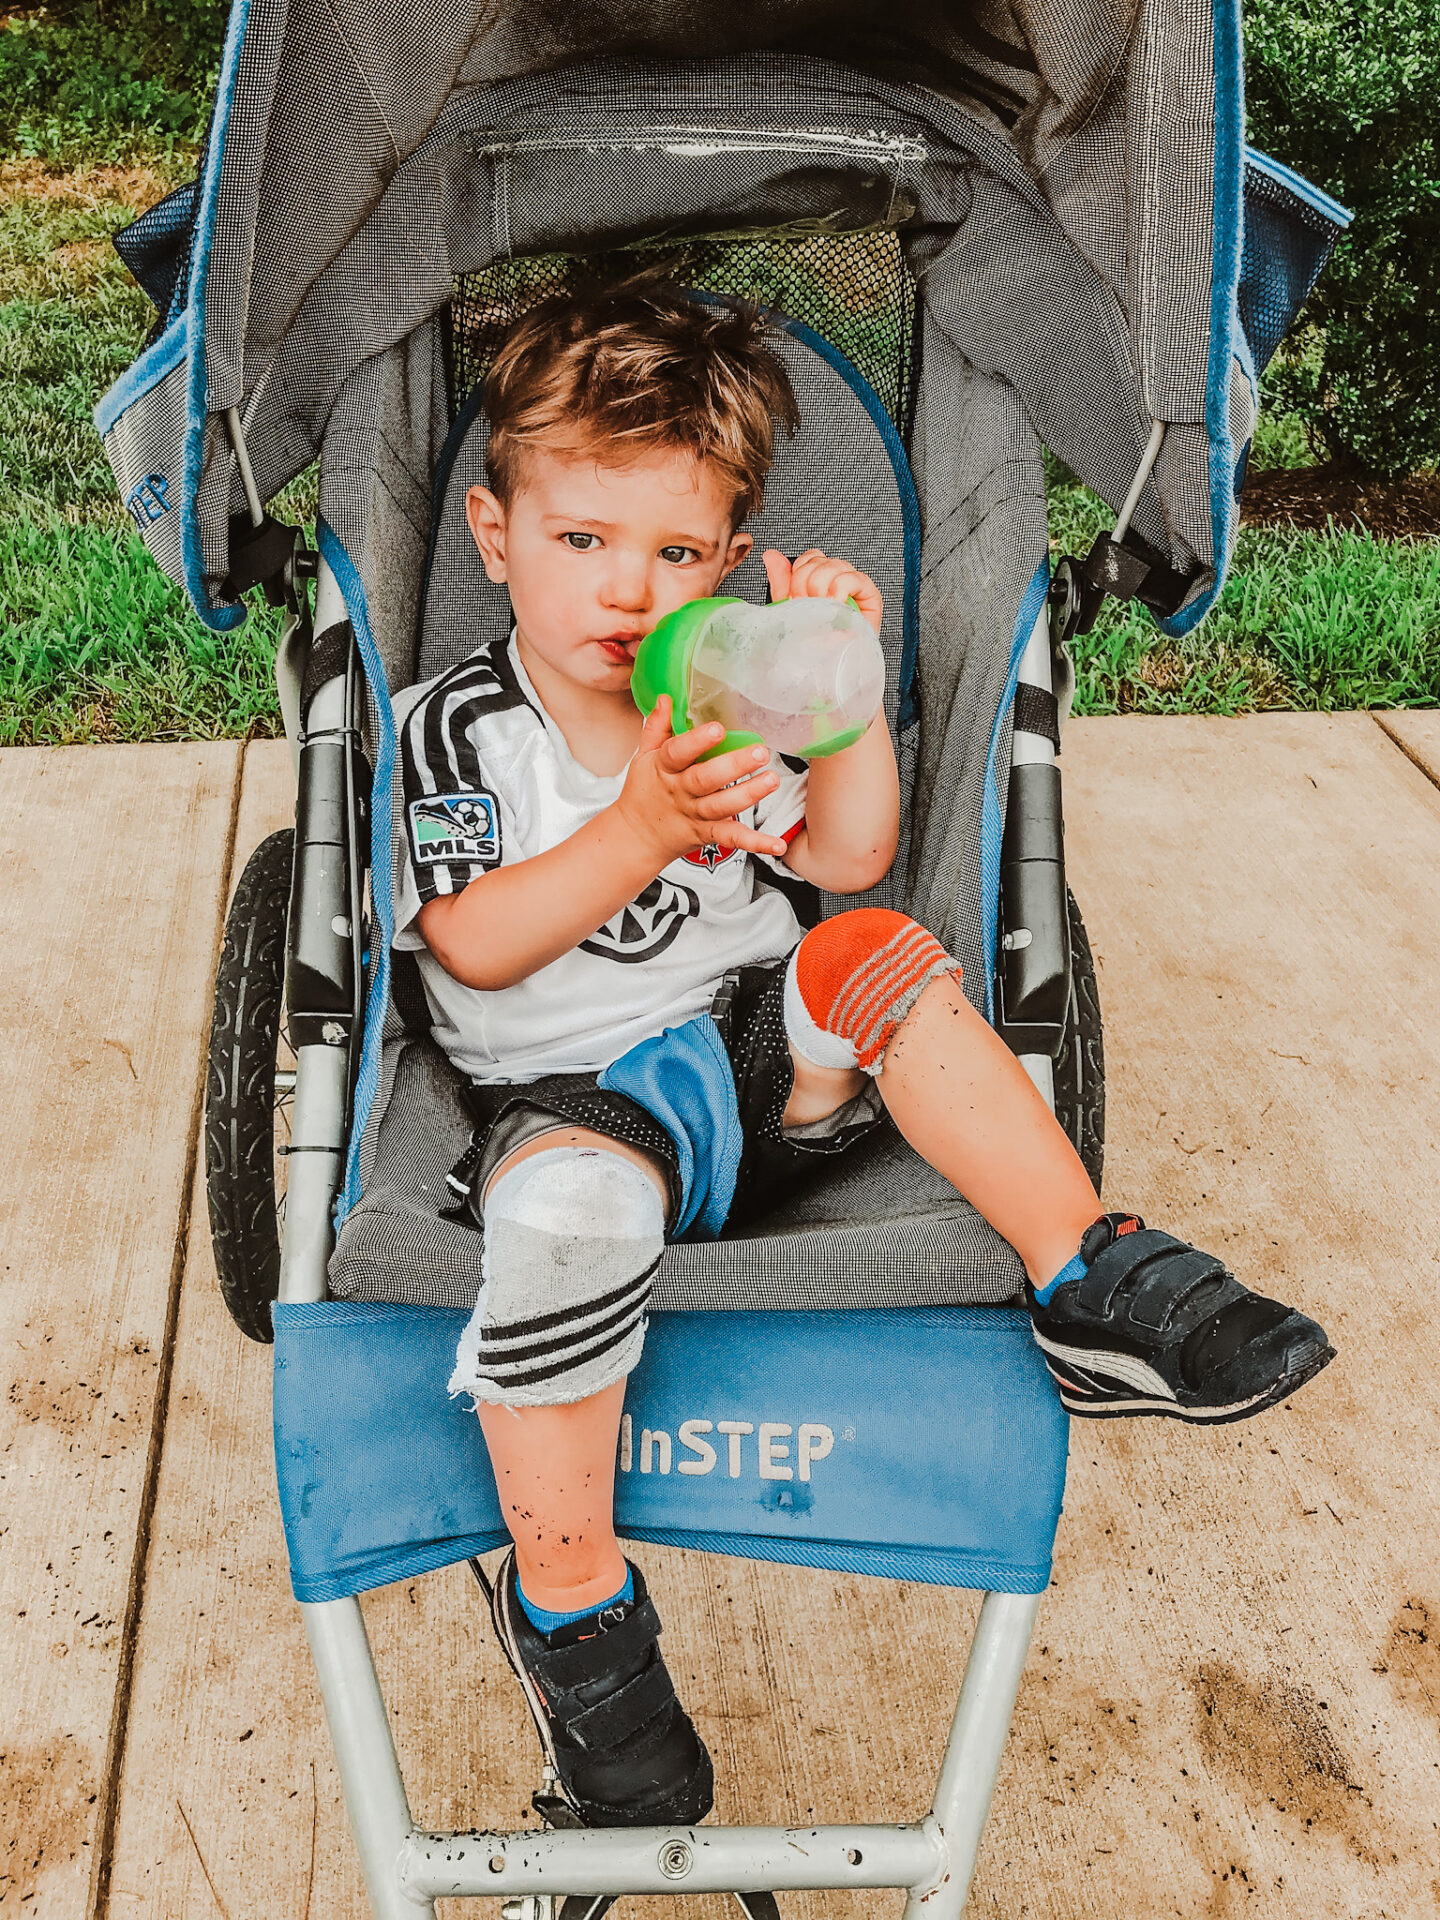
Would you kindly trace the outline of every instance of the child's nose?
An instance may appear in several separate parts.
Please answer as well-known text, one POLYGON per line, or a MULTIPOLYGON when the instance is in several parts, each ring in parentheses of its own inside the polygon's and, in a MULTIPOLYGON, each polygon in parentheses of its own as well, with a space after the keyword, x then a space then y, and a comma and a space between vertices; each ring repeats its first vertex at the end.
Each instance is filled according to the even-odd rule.
POLYGON ((643 557, 616 555, 609 572, 606 596, 607 602, 621 611, 643 611, 648 607, 650 599, 649 569, 643 557))

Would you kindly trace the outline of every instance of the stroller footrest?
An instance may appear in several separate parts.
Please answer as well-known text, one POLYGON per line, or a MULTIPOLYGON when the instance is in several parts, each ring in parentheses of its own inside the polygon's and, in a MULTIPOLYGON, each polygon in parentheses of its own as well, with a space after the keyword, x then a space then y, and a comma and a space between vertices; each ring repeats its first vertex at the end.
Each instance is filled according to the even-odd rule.
MULTIPOLYGON (((1023 1312, 1000 1308, 653 1314, 642 1359, 629 1384, 617 1469, 616 1520, 622 1536, 732 1555, 1001 1592, 1038 1593, 1046 1586, 1065 1476, 1067 1422, 1023 1312)), ((328 1302, 276 1305, 274 1406, 277 1470, 294 1590, 301 1601, 324 1601, 368 1590, 486 1552, 508 1540, 477 1418, 445 1389, 466 1313, 441 1309, 328 1302)))

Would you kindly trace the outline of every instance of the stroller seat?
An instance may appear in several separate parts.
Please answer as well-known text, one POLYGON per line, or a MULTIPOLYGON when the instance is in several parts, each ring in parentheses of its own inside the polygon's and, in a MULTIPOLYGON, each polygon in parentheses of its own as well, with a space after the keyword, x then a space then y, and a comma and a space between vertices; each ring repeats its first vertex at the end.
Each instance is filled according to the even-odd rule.
MULTIPOLYGON (((888 1126, 742 1236, 670 1245, 657 1276, 654 1305, 669 1310, 990 1304, 1018 1297, 1023 1271, 1013 1249, 888 1126)), ((762 511, 749 522, 756 546, 726 587, 749 599, 766 598, 761 552, 769 545, 793 555, 810 544, 844 554, 877 581, 885 600, 886 708, 902 761, 902 847, 915 768, 920 542, 914 483, 895 421, 856 365, 809 327, 777 315, 778 345, 801 407, 800 431, 778 447, 762 511)), ((470 1136, 455 1074, 423 1032, 396 1019, 377 1049, 376 1083, 386 1094, 382 1118, 357 1126, 347 1193, 356 1197, 342 1219, 329 1271, 336 1297, 470 1308, 479 1285, 479 1234, 446 1215, 455 1199, 444 1180, 470 1136)), ((465 493, 483 480, 486 431, 478 387, 459 414, 438 462, 417 661, 422 683, 448 670, 481 644, 504 645, 510 626, 508 596, 488 579, 465 521, 465 493)), ((390 815, 378 804, 374 823, 376 920, 387 949, 393 931, 379 853, 402 810, 396 771, 390 815)), ((820 914, 864 904, 905 907, 903 860, 881 885, 864 895, 814 898, 820 914)), ((908 333, 910 285, 895 257, 887 305, 908 333)), ((1000 824, 991 817, 972 850, 972 891, 979 899, 979 867, 999 858, 982 840, 1000 824)), ((887 258, 873 239, 860 261, 887 258)), ((897 387, 891 402, 903 413, 908 395, 897 387)))
MULTIPOLYGON (((665 1251, 651 1297, 657 1310, 823 1309, 991 1304, 1018 1298, 1023 1270, 1013 1249, 891 1129, 886 1128, 848 1150, 841 1161, 737 1237, 672 1243, 665 1251)), ((340 1227, 329 1269, 330 1292, 338 1299, 471 1309, 478 1291, 480 1235, 444 1215, 456 1200, 445 1179, 469 1142, 472 1121, 461 1100, 459 1076, 429 1037, 406 1035, 394 1040, 393 1084, 365 1188, 340 1227)))

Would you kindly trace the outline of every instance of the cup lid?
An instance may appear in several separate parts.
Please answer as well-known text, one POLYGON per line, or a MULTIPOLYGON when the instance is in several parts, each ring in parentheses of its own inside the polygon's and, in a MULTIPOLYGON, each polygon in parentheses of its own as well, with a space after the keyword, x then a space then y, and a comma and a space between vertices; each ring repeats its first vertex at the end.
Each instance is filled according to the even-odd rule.
POLYGON ((661 695, 668 695, 672 702, 672 723, 675 733, 688 731, 692 724, 688 709, 689 676, 692 658, 702 632, 717 608, 739 603, 739 596, 697 598, 663 617, 638 646, 632 668, 631 693, 639 710, 648 717, 661 695))

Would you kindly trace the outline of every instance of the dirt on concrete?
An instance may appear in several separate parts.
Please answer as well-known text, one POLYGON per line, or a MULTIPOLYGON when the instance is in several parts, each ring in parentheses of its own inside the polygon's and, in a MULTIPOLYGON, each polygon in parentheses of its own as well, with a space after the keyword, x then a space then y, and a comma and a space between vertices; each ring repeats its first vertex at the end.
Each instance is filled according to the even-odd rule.
POLYGON ((1403 1602, 1392 1623, 1388 1639, 1376 1665, 1375 1671, 1387 1674, 1401 1696, 1431 1715, 1440 1710, 1440 1616, 1440 1610, 1431 1610, 1423 1600, 1412 1596, 1403 1602))
POLYGON ((1312 1689, 1276 1672, 1252 1680, 1220 1660, 1204 1661, 1190 1682, 1197 1705, 1200 1743, 1213 1763, 1239 1777, 1249 1792, 1261 1795, 1281 1812, 1299 1820, 1305 1828, 1341 1833, 1357 1857, 1373 1864, 1373 1854, 1365 1837, 1365 1813, 1370 1804, 1363 1785, 1352 1777, 1351 1767, 1324 1717, 1326 1704, 1317 1699, 1312 1689))

